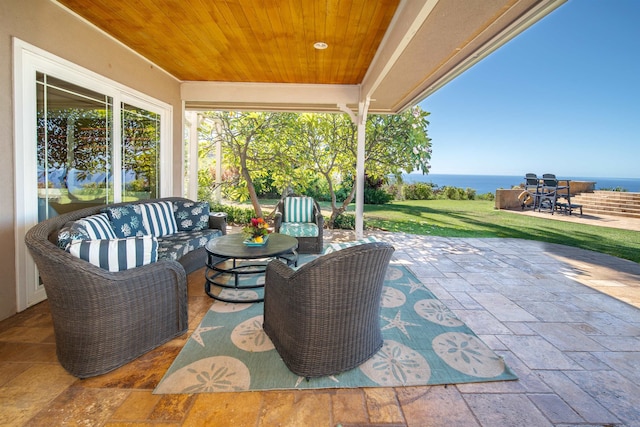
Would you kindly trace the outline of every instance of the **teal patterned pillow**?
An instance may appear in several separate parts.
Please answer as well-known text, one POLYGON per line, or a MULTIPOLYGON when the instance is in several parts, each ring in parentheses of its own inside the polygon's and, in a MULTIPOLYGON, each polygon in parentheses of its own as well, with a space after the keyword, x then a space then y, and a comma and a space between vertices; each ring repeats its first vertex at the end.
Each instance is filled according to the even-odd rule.
POLYGON ((208 202, 176 201, 173 205, 174 214, 178 229, 178 231, 197 231, 204 230, 209 228, 209 218, 210 208, 208 202))
POLYGON ((83 228, 74 226, 75 222, 69 222, 63 227, 59 230, 58 235, 57 246, 66 251, 72 242, 77 241, 90 240, 89 236, 83 228))
POLYGON ((294 237, 317 237, 319 233, 318 226, 313 223, 293 223, 285 222, 287 223, 282 223, 280 228, 279 233, 294 237))
POLYGON ((131 205, 112 207, 108 207, 106 211, 108 215, 115 233, 118 238, 123 238, 148 235, 149 233, 144 226, 143 219, 139 205, 135 205, 131 205))

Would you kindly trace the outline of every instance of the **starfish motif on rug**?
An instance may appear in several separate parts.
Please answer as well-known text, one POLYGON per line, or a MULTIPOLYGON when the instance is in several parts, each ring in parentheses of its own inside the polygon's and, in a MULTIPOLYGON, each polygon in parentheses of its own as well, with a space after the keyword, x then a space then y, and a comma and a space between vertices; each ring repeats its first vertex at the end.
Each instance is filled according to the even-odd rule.
POLYGON ((422 283, 413 281, 414 280, 409 279, 409 283, 405 284, 403 283, 399 283, 396 285, 401 286, 408 287, 409 289, 409 294, 412 294, 414 291, 419 290, 424 290, 428 292, 429 292, 424 286, 422 283))
POLYGON ((205 347, 205 345, 201 335, 204 332, 206 332, 217 329, 221 328, 224 326, 203 327, 201 326, 196 329, 193 333, 191 337, 193 339, 203 347, 205 347))
POLYGON ((398 311, 393 319, 382 316, 381 317, 389 323, 380 329, 382 330, 386 330, 394 328, 398 329, 408 337, 411 338, 407 330, 406 331, 406 326, 421 326, 418 324, 412 323, 401 320, 401 311, 398 311))

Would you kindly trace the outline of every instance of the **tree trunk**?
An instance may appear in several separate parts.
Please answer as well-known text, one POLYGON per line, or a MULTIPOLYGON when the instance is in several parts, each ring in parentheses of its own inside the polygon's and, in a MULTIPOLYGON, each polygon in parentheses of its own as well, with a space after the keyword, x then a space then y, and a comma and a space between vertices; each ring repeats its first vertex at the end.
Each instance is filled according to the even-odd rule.
POLYGON ((337 206, 336 196, 330 179, 326 174, 325 177, 329 184, 329 189, 331 197, 331 204, 332 212, 327 225, 330 229, 334 229, 335 220, 338 216, 345 212, 348 206, 354 198, 356 189, 355 184, 352 188, 348 197, 344 200, 340 206, 337 206))
POLYGON ((240 170, 242 176, 246 181, 249 194, 255 213, 257 218, 262 218, 263 216, 262 210, 256 193, 255 187, 252 181, 246 162, 246 153, 241 153, 240 158, 241 167, 240 170))

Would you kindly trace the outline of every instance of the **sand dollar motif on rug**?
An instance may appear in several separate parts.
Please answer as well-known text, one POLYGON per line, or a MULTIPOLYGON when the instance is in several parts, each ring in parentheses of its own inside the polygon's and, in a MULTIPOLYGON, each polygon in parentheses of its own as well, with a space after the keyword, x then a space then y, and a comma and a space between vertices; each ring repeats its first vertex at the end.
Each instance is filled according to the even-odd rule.
POLYGON ((396 288, 386 286, 383 287, 382 296, 381 306, 386 308, 390 308, 402 306, 406 301, 406 297, 404 293, 396 288))
MULTIPOLYGON (((374 356, 357 368, 329 377, 303 379, 289 371, 263 330, 263 303, 248 303, 232 304, 215 301, 199 325, 194 331, 154 392, 158 394, 180 393, 228 392, 236 390, 267 390, 366 387, 388 387, 435 384, 450 384, 518 379, 500 358, 490 349, 407 269, 393 260, 386 274, 381 303, 380 323, 384 344, 374 356)), ((243 290, 235 294, 242 292, 249 299, 253 298, 252 291, 243 290)))
POLYGON ((431 374, 431 369, 426 359, 418 353, 410 348, 398 342, 391 340, 385 340, 382 349, 370 359, 360 366, 361 371, 368 377, 378 385, 382 386, 413 385, 421 385, 428 381, 431 374))
POLYGON ((215 356, 198 360, 178 370, 174 373, 164 379, 154 392, 161 394, 166 392, 171 393, 178 388, 182 393, 225 392, 242 391, 248 390, 250 385, 250 373, 248 368, 239 360, 231 357, 221 356, 215 356))
POLYGON ((248 301, 258 299, 258 295, 257 291, 249 290, 223 289, 221 289, 219 296, 222 298, 241 301, 248 301))
POLYGON ((403 272, 401 268, 395 267, 390 265, 387 270, 385 277, 385 281, 392 281, 400 279, 403 275, 403 272))
POLYGON ((454 313, 444 304, 438 300, 432 299, 425 299, 417 302, 414 306, 415 311, 423 318, 434 323, 440 324, 440 325, 452 327, 465 325, 464 323, 456 317, 454 313))
POLYGON ((250 352, 259 352, 268 351, 274 349, 274 346, 262 328, 263 320, 263 316, 259 315, 249 319, 239 324, 231 333, 231 340, 240 349, 250 352))
MULTIPOLYGON (((252 303, 232 303, 219 301, 215 301, 212 305, 209 310, 215 312, 220 313, 224 313, 235 312, 245 310, 251 307, 252 303)), ((256 295, 258 294, 254 292, 256 295)))
POLYGON ((449 332, 436 336, 432 342, 433 347, 437 355, 441 358, 451 367, 465 374, 477 377, 491 378, 502 373, 505 366, 503 360, 499 357, 478 338, 470 334, 459 332, 449 332))

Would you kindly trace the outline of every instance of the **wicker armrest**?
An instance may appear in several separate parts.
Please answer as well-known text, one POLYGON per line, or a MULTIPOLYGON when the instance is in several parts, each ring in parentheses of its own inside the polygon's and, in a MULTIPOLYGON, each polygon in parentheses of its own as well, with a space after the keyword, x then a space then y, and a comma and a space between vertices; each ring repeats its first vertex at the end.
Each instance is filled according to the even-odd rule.
POLYGON ((217 229, 221 230, 222 234, 225 235, 227 234, 227 214, 223 212, 211 212, 209 215, 209 229, 217 229))
POLYGON ((292 276, 297 272, 288 266, 280 260, 274 259, 268 263, 266 271, 265 280, 266 281, 268 277, 274 280, 281 281, 285 281, 290 280, 292 276))
POLYGON ((281 211, 277 209, 274 215, 274 228, 275 232, 279 232, 280 228, 282 224, 282 219, 283 215, 281 211))

